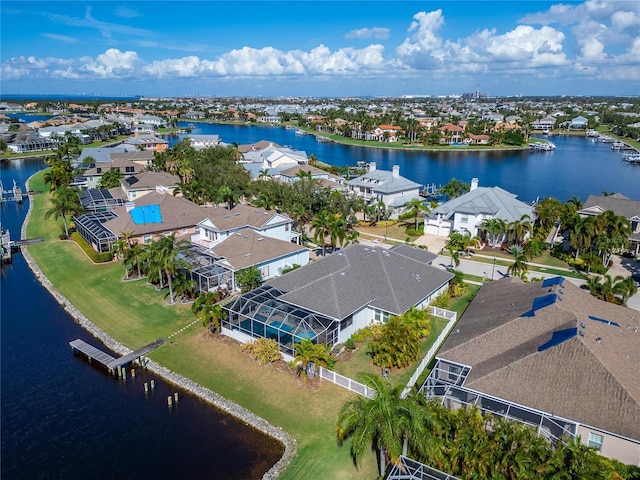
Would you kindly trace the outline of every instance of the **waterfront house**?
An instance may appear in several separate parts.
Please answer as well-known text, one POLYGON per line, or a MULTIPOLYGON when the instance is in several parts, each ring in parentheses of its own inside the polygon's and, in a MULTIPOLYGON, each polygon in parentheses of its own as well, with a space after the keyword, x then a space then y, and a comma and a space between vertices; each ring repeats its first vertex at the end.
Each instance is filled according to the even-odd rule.
POLYGON ((335 253, 272 280, 257 289, 244 294, 224 307, 228 314, 222 325, 222 333, 244 342, 263 337, 272 338, 278 342, 281 352, 290 358, 294 355, 294 344, 305 338, 332 347, 347 340, 354 332, 374 322, 386 322, 390 316, 405 314, 412 307, 423 308, 447 288, 453 274, 430 265, 436 254, 405 245, 399 245, 388 249, 354 244, 335 253))
POLYGON ((221 139, 219 135, 200 135, 188 134, 189 143, 191 147, 197 150, 215 147, 221 144, 221 139))
POLYGON ((126 139, 123 143, 127 145, 131 145, 140 150, 144 150, 155 151, 161 152, 167 150, 169 146, 169 142, 163 139, 152 134, 136 134, 135 136, 130 138, 126 139))
POLYGON ((555 126, 556 122, 556 118, 552 116, 547 116, 543 118, 530 123, 530 128, 533 130, 547 131, 551 131, 555 126))
POLYGON ((475 405, 486 413, 501 416, 530 425, 541 435, 554 442, 563 437, 579 437, 583 443, 595 448, 603 455, 629 464, 640 465, 640 384, 638 377, 640 362, 640 316, 637 311, 599 300, 560 276, 527 284, 514 276, 483 285, 436 356, 437 362, 420 391, 428 398, 436 398, 449 408, 455 409, 463 405, 475 405))
POLYGON ((400 175, 400 169, 398 165, 392 166, 392 171, 378 170, 375 162, 368 163, 368 170, 365 174, 350 180, 347 183, 349 190, 353 194, 362 198, 369 204, 376 204, 382 201, 391 212, 391 217, 396 218, 406 203, 416 198, 420 198, 419 193, 420 185, 400 175))
POLYGON ((318 180, 322 187, 334 189, 346 190, 345 181, 343 177, 329 173, 329 172, 310 165, 297 165, 280 171, 278 178, 281 182, 288 183, 293 183, 300 180, 305 175, 311 179, 318 180))
POLYGON ((460 196, 443 203, 425 215, 425 233, 447 237, 453 231, 469 231, 472 236, 481 235, 481 225, 483 220, 496 218, 504 220, 507 224, 521 219, 523 215, 528 215, 533 222, 534 216, 534 210, 532 205, 517 200, 517 196, 499 187, 479 187, 478 179, 474 178, 471 182, 470 191, 460 196))
POLYGON ((448 123, 438 128, 438 129, 441 134, 441 143, 451 144, 458 143, 462 143, 463 140, 464 128, 458 125, 448 123))
POLYGON ((569 129, 572 130, 587 130, 588 126, 588 119, 582 116, 579 116, 572 119, 569 124, 569 129))
POLYGON ((604 196, 596 195, 590 195, 582 208, 578 213, 583 216, 596 216, 608 211, 613 211, 614 214, 621 216, 629 220, 631 227, 631 233, 629 237, 630 250, 636 257, 640 252, 640 201, 636 200, 632 200, 617 192, 616 194, 604 196))

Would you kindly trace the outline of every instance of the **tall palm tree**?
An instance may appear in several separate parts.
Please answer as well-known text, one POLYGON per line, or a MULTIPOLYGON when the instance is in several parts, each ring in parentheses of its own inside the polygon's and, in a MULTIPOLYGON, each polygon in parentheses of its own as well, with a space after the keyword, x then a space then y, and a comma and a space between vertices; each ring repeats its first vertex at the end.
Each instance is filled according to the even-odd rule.
POLYGON ((164 237, 157 241, 160 245, 158 251, 159 257, 159 264, 166 275, 169 292, 169 303, 175 303, 175 296, 173 290, 172 279, 177 273, 179 269, 188 269, 188 264, 185 260, 178 258, 179 254, 185 250, 190 244, 185 240, 176 241, 175 234, 172 234, 164 237))
POLYGON ((419 223, 418 218, 421 212, 427 213, 430 212, 429 207, 424 204, 423 200, 419 198, 416 198, 411 200, 405 204, 405 208, 413 212, 414 216, 415 225, 414 227, 417 233, 419 223))
POLYGON ((322 210, 322 211, 313 217, 311 224, 311 229, 314 233, 314 240, 317 244, 321 242, 322 248, 322 255, 325 256, 326 238, 331 232, 331 225, 332 219, 330 214, 326 210, 322 210))
POLYGON ((379 454, 379 473, 381 477, 384 475, 388 462, 397 462, 403 447, 403 430, 400 423, 400 388, 392 388, 390 384, 379 376, 369 373, 362 376, 362 382, 374 391, 374 398, 367 398, 360 396, 355 397, 347 401, 342 407, 338 417, 337 432, 337 437, 340 444, 350 437, 352 438, 351 453, 354 462, 359 465, 364 454, 369 448, 373 447, 377 449, 379 454))
POLYGON ((197 319, 201 320, 204 326, 208 328, 209 334, 220 330, 220 322, 222 319, 223 312, 222 308, 218 303, 218 295, 214 292, 201 292, 191 307, 191 311, 193 312, 197 319))
POLYGON ((234 193, 232 189, 227 185, 223 185, 218 189, 217 194, 217 200, 221 202, 227 202, 227 209, 230 210, 233 208, 236 198, 234 193))
POLYGON ((572 217, 570 217, 569 230, 569 242, 571 247, 576 249, 575 258, 578 259, 581 247, 582 248, 590 247, 595 233, 595 222, 593 217, 581 217, 578 213, 574 213, 572 217))
POLYGON ((48 219, 52 217, 57 218, 61 217, 62 219, 66 237, 69 237, 69 230, 67 222, 67 216, 73 215, 82 211, 77 189, 64 186, 62 186, 53 192, 51 199, 52 207, 45 212, 45 219, 48 219))
POLYGON ((346 235, 346 230, 347 226, 345 221, 340 214, 329 215, 329 233, 330 245, 333 252, 338 245, 343 246, 345 242, 346 235))
POLYGON ((526 274, 528 271, 528 266, 526 262, 527 259, 525 253, 524 248, 518 245, 512 245, 508 250, 514 257, 514 263, 508 267, 507 272, 511 275, 515 275, 519 277, 524 279, 526 274))
POLYGON ((527 236, 532 232, 533 227, 531 221, 531 217, 526 214, 521 216, 520 220, 516 220, 507 225, 508 234, 508 238, 512 241, 517 244, 522 244, 527 236))

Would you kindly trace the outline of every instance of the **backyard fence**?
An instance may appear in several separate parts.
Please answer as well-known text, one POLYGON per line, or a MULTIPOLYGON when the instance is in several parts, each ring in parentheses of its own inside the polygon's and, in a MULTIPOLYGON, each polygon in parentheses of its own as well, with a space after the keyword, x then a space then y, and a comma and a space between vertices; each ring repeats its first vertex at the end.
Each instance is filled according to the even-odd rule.
POLYGON ((375 394, 373 390, 365 385, 364 385, 349 378, 327 369, 326 369, 321 366, 319 368, 318 375, 322 378, 351 391, 359 394, 368 398, 374 398, 375 394))
POLYGON ((445 340, 456 322, 457 317, 457 313, 455 312, 440 308, 430 306, 429 308, 431 315, 449 320, 447 324, 420 363, 401 394, 401 398, 405 398, 409 393, 431 360, 439 349, 441 345, 445 340))

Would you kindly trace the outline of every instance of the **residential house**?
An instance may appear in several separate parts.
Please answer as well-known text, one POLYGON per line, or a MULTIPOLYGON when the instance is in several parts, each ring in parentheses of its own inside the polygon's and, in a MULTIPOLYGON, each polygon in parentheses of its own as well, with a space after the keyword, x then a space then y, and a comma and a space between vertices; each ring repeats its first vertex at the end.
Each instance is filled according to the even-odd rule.
POLYGON ((318 180, 322 187, 342 190, 346 188, 344 178, 340 176, 329 173, 329 172, 310 165, 298 165, 280 171, 277 177, 281 182, 288 183, 293 183, 301 179, 303 175, 305 175, 312 179, 318 180))
POLYGON ((539 435, 552 441, 565 437, 579 437, 581 442, 595 448, 603 455, 640 467, 640 383, 637 378, 640 367, 640 316, 637 311, 611 303, 601 301, 561 277, 550 278, 540 282, 525 283, 513 276, 483 285, 436 356, 437 363, 420 390, 427 398, 437 399, 450 409, 474 405, 483 412, 521 422, 535 428, 539 435))
POLYGON ((294 344, 305 338, 332 347, 347 340, 354 332, 374 322, 386 322, 390 316, 402 315, 412 308, 424 308, 438 295, 446 290, 453 274, 430 265, 436 255, 426 251, 405 245, 399 245, 389 249, 354 244, 335 253, 272 280, 261 287, 245 294, 224 307, 228 314, 222 325, 223 333, 244 342, 263 337, 276 339, 283 354, 290 358, 294 355, 294 344))
POLYGON ((235 273, 249 267, 259 268, 263 281, 280 275, 284 269, 297 265, 302 266, 309 262, 309 250, 301 245, 299 233, 293 231, 293 221, 284 214, 238 203, 230 210, 220 206, 209 210, 206 217, 197 224, 196 232, 189 239, 199 252, 199 265, 204 261, 208 268, 202 269, 195 268, 194 277, 204 291, 221 286, 231 289, 236 289, 235 273))
POLYGON ((306 152, 285 147, 280 146, 272 142, 265 141, 261 141, 254 144, 248 145, 242 145, 237 148, 243 157, 239 162, 247 169, 253 178, 258 178, 262 170, 268 170, 269 174, 273 176, 277 176, 281 170, 287 169, 296 166, 308 164, 309 160, 306 152))
POLYGON ((131 241, 139 243, 148 243, 165 235, 175 234, 176 238, 188 240, 196 231, 196 227, 208 214, 207 209, 181 197, 175 197, 165 189, 159 188, 157 190, 128 202, 110 211, 84 214, 74 217, 76 228, 79 234, 99 252, 109 251, 122 233, 126 232, 131 234, 131 241))
POLYGON ((122 144, 131 145, 140 150, 156 151, 161 152, 167 150, 169 147, 169 142, 163 139, 152 134, 136 134, 135 136, 127 139, 122 144))
POLYGON ((219 135, 200 135, 188 134, 187 138, 189 139, 190 146, 197 150, 215 147, 221 144, 221 139, 219 135))
POLYGON ((609 210, 614 212, 616 215, 621 216, 629 220, 631 227, 631 233, 629 237, 630 249, 636 257, 640 252, 640 201, 630 199, 619 193, 605 196, 595 195, 589 195, 582 209, 577 212, 583 216, 597 216, 609 210))
POLYGON ((472 236, 483 234, 481 225, 483 220, 497 218, 509 223, 520 220, 523 215, 529 215, 532 222, 534 218, 534 210, 532 205, 517 200, 517 196, 499 187, 479 187, 477 177, 471 180, 470 191, 460 196, 443 203, 425 215, 425 233, 448 237, 452 231, 469 231, 472 236))
POLYGON ((532 130, 551 131, 555 126, 556 122, 556 118, 552 116, 547 116, 539 120, 534 121, 529 124, 532 130))
POLYGON ((391 143, 397 142, 402 131, 401 127, 393 125, 380 125, 374 129, 370 131, 365 132, 364 139, 368 141, 375 141, 391 143))
POLYGON ((579 116, 572 119, 569 124, 569 129, 572 130, 584 130, 588 129, 588 119, 582 116, 579 116))
POLYGON ((393 166, 392 171, 378 170, 375 162, 370 162, 368 166, 368 172, 347 182, 347 186, 352 193, 364 199, 370 204, 375 204, 382 201, 388 209, 392 211, 392 217, 396 217, 400 212, 406 203, 416 198, 420 198, 419 193, 420 185, 400 175, 398 165, 393 166))
POLYGON ((155 191, 163 191, 173 195, 180 182, 180 177, 165 172, 157 172, 145 170, 134 175, 121 179, 121 188, 129 201, 133 201, 155 191))
POLYGON ((464 139, 464 128, 460 126, 448 123, 438 128, 442 136, 441 143, 451 144, 462 143, 464 139))

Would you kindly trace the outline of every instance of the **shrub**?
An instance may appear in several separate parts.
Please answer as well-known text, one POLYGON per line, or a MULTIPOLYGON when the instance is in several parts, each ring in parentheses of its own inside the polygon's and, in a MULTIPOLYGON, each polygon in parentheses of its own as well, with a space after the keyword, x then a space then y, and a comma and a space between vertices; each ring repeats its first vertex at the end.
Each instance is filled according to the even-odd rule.
POLYGON ((76 242, 88 257, 95 263, 105 263, 110 261, 114 258, 112 252, 106 252, 100 253, 94 250, 92 246, 77 232, 73 232, 71 235, 72 240, 76 242))
POLYGON ((448 292, 444 292, 438 296, 430 303, 434 306, 438 308, 448 308, 450 300, 450 297, 448 292))
POLYGON ((371 330, 370 326, 363 328, 353 333, 351 337, 349 338, 354 341, 352 342, 358 343, 368 339, 372 337, 371 330))
POLYGON ((290 267, 286 267, 282 269, 282 275, 283 275, 298 268, 300 268, 300 266, 299 264, 295 264, 290 267))
POLYGON ((276 340, 264 338, 259 338, 252 342, 242 345, 240 349, 243 352, 249 353, 250 356, 263 365, 280 360, 282 358, 276 340))
POLYGON ((356 347, 354 340, 353 340, 352 337, 348 338, 345 344, 346 349, 350 351, 354 350, 356 347))

